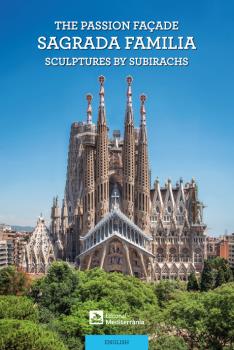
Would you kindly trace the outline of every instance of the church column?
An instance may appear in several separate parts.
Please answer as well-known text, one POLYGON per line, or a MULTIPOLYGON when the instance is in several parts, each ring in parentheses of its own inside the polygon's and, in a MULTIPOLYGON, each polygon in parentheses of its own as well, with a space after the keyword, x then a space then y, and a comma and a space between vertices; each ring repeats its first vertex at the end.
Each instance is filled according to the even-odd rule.
POLYGON ((106 248, 107 250, 106 243, 103 247, 102 255, 100 267, 102 270, 103 267, 106 255, 106 248))
POLYGON ((131 263, 129 254, 129 250, 127 244, 125 243, 123 243, 123 246, 125 250, 127 262, 128 264, 129 273, 132 277, 133 273, 131 263))
POLYGON ((143 256, 141 252, 139 252, 141 262, 144 274, 145 274, 145 278, 147 279, 147 273, 144 260, 143 256))
POLYGON ((87 270, 89 270, 91 265, 93 254, 94 253, 90 253, 87 266, 87 270))
POLYGON ((151 279, 153 276, 155 280, 157 280, 156 271, 155 270, 154 261, 152 257, 149 258, 152 270, 152 274, 151 279))

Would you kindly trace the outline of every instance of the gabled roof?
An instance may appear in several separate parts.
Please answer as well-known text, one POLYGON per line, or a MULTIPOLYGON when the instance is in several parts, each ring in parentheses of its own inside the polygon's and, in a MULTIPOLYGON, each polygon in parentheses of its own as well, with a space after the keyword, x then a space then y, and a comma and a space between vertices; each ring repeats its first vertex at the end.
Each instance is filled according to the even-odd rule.
POLYGON ((97 225, 93 228, 84 236, 80 238, 84 243, 83 246, 83 250, 80 255, 81 256, 96 247, 101 245, 105 242, 115 237, 131 245, 152 257, 154 256, 147 248, 152 239, 151 235, 145 234, 140 228, 124 215, 118 207, 114 207, 103 219, 99 221, 97 225), (122 223, 121 226, 114 227, 108 223, 113 219, 119 220, 119 224, 122 223), (106 229, 106 224, 108 225, 108 229, 106 229), (126 225, 125 229, 122 224, 126 225))
POLYGON ((129 244, 135 248, 143 251, 143 252, 151 257, 155 257, 154 254, 153 254, 143 247, 142 247, 138 245, 133 242, 132 242, 122 235, 116 232, 113 233, 113 234, 107 237, 105 237, 105 239, 97 243, 89 248, 83 252, 79 254, 79 257, 94 249, 95 249, 99 246, 116 237, 117 238, 124 241, 129 244))
POLYGON ((88 237, 98 229, 100 228, 107 222, 111 219, 115 217, 117 217, 124 221, 127 224, 132 228, 135 230, 147 240, 150 241, 152 241, 152 237, 150 233, 148 234, 150 235, 145 234, 139 227, 124 214, 120 209, 116 208, 107 213, 105 217, 100 220, 95 227, 90 230, 85 236, 81 237, 81 239, 85 239, 88 237))

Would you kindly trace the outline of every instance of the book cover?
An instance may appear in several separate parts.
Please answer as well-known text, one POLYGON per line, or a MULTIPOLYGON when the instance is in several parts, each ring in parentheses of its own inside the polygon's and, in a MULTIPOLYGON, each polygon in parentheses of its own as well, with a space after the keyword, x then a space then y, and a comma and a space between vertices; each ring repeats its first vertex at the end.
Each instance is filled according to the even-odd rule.
POLYGON ((136 1, 116 2, 42 1, 2 2, 1 7, 1 71, 0 160, 0 349, 28 350, 139 349, 144 350, 233 349, 234 310, 233 155, 233 71, 233 4, 229 1, 163 2, 147 0, 142 3, 136 1))

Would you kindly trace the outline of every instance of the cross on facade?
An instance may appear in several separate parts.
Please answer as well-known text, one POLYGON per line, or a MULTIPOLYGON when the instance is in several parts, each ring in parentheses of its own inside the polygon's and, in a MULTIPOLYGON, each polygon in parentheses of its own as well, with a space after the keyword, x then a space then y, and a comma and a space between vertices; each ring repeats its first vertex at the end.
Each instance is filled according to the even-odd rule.
POLYGON ((118 208, 119 206, 119 199, 120 197, 117 189, 116 188, 111 196, 113 208, 118 208))

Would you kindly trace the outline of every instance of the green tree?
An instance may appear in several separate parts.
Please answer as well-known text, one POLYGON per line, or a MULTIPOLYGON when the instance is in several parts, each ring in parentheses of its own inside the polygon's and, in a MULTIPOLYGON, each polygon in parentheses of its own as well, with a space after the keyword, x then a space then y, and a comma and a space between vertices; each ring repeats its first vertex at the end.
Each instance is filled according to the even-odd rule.
POLYGON ((167 304, 164 312, 165 322, 168 326, 170 330, 174 332, 176 331, 178 335, 185 334, 189 342, 190 348, 194 348, 198 343, 203 341, 204 332, 203 325, 203 320, 207 312, 205 307, 202 301, 202 293, 194 292, 184 292, 179 295, 176 299, 172 301, 167 304))
POLYGON ((71 268, 67 263, 63 262, 54 262, 51 266, 46 277, 40 279, 35 282, 32 286, 31 291, 29 295, 37 302, 42 306, 46 308, 52 312, 58 315, 63 314, 69 314, 74 300, 74 293, 78 285, 78 275, 74 268, 71 268))
POLYGON ((157 337, 156 340, 152 341, 149 342, 149 350, 188 350, 188 347, 183 338, 175 336, 162 335, 162 336, 157 337))
POLYGON ((216 289, 207 293, 203 293, 203 303, 207 311, 203 321, 204 327, 204 331, 207 341, 207 348, 212 349, 223 349, 224 347, 234 343, 234 283, 227 283, 216 289))
POLYGON ((232 271, 229 265, 228 261, 223 258, 219 257, 217 257, 210 260, 211 266, 213 269, 215 277, 215 287, 221 286, 224 283, 230 282, 233 280, 233 276, 232 271))
POLYGON ((223 269, 219 269, 217 272, 215 279, 215 288, 219 287, 220 286, 224 283, 226 282, 225 279, 225 273, 223 269))
POLYGON ((0 331, 1 337, 0 346, 0 350, 62 350, 66 350, 67 348, 58 337, 57 335, 50 331, 44 329, 40 326, 32 322, 28 321, 16 320, 2 319, 0 322, 0 331))
POLYGON ((20 271, 16 271, 18 270, 13 266, 9 266, 4 268, 0 269, 0 294, 11 294, 16 295, 21 294, 26 291, 29 287, 30 284, 27 276, 24 272, 20 271))
POLYGON ((192 292, 188 293, 181 293, 176 300, 171 301, 166 307, 164 313, 164 321, 170 331, 177 332, 178 335, 183 335, 188 341, 190 348, 196 348, 220 350, 234 342, 234 283, 228 283, 230 284, 225 284, 220 287, 205 293, 192 292))
POLYGON ((56 317, 54 313, 47 308, 39 304, 38 311, 38 317, 39 323, 46 324, 47 324, 53 321, 55 318, 56 317))
POLYGON ((161 280, 160 282, 155 284, 154 288, 156 296, 158 300, 159 306, 162 307, 169 301, 174 299, 176 294, 181 291, 184 291, 186 287, 186 284, 183 282, 171 280, 161 280))
POLYGON ((214 280, 214 287, 218 287, 222 285, 224 283, 231 282, 233 279, 233 274, 228 262, 228 261, 223 258, 217 257, 210 259, 209 262, 213 272, 214 280))
POLYGON ((214 286, 214 274, 212 269, 212 265, 210 260, 205 260, 203 270, 201 276, 201 280, 200 287, 201 291, 207 291, 213 288, 214 286))
POLYGON ((51 329, 57 332, 71 350, 73 350, 72 344, 79 339, 82 341, 84 334, 133 334, 137 331, 138 334, 145 334, 156 319, 160 313, 156 297, 152 285, 143 282, 136 278, 117 273, 107 273, 100 269, 93 269, 93 270, 82 272, 77 272, 79 281, 75 294, 77 295, 73 300, 70 315, 65 315, 54 320, 50 325, 51 329), (106 313, 126 315, 125 320, 144 320, 146 324, 137 326, 131 325, 117 325, 113 324, 93 325, 89 324, 89 310, 103 310, 105 315, 106 313))
POLYGON ((233 276, 232 271, 228 263, 228 261, 223 258, 219 257, 215 257, 204 262, 204 267, 201 276, 201 291, 207 291, 211 289, 215 288, 223 284, 224 283, 230 282, 233 280, 233 276))
POLYGON ((34 321, 38 321, 38 308, 31 300, 26 297, 22 296, 15 296, 11 295, 9 296, 0 296, 0 319, 8 318, 10 319, 29 320, 34 321))
POLYGON ((113 309, 113 305, 118 311, 129 313, 133 312, 137 313, 139 310, 144 311, 144 310, 148 311, 151 309, 158 311, 158 304, 154 294, 153 287, 149 284, 142 281, 134 277, 128 276, 114 272, 115 273, 108 273, 100 269, 93 269, 84 273, 79 272, 79 278, 80 282, 76 292, 80 302, 95 301, 108 303, 113 309))
POLYGON ((199 289, 199 287, 196 276, 194 272, 193 272, 189 275, 188 280, 187 287, 187 291, 198 291, 199 289))

